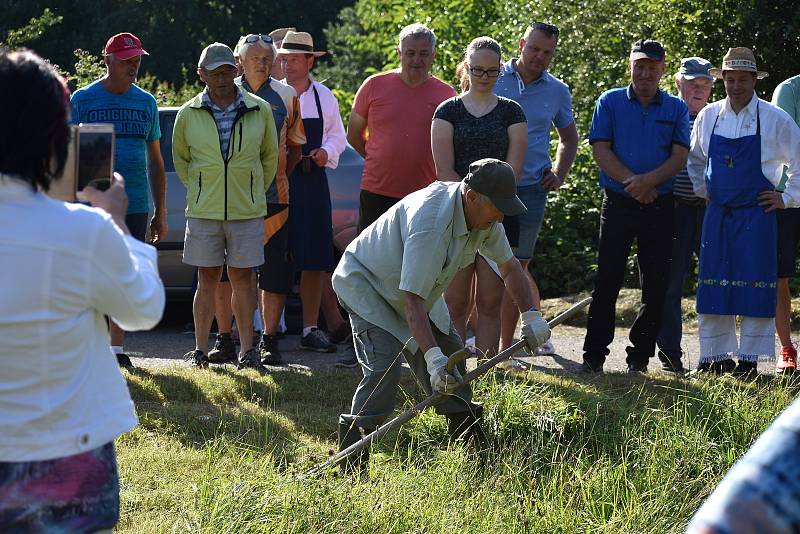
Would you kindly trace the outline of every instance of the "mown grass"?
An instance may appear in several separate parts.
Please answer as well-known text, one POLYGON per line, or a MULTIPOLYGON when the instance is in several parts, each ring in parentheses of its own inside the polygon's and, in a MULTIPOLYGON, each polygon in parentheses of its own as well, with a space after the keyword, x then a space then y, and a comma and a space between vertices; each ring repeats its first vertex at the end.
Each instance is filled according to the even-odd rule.
MULTIPOLYGON (((390 532, 679 532, 720 478, 780 411, 792 401, 797 387, 766 378, 750 384, 728 379, 691 382, 672 380, 655 373, 641 380, 613 374, 595 379, 577 379, 533 373, 523 376, 497 374, 479 380, 476 397, 486 403, 485 428, 489 447, 479 452, 447 442, 445 421, 428 412, 374 446, 367 478, 341 478, 332 473, 314 478, 304 476, 308 469, 325 458, 335 443, 336 416, 347 408, 359 374, 352 372, 281 372, 262 377, 250 371, 167 369, 139 369, 126 374, 141 422, 138 428, 117 440, 122 486, 122 515, 119 532, 352 532, 363 533, 390 532)), ((411 378, 406 376, 398 408, 407 407, 420 398, 411 378)))

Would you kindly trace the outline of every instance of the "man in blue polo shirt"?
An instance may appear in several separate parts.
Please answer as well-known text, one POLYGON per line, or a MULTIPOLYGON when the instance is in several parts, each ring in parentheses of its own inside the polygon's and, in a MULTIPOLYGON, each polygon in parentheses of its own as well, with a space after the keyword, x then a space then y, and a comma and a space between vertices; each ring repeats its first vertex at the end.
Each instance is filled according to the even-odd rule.
POLYGON ((649 358, 653 357, 664 305, 671 256, 674 201, 672 193, 673 178, 686 163, 690 138, 687 104, 659 89, 659 83, 665 71, 665 53, 661 44, 653 40, 639 40, 633 45, 630 57, 631 85, 606 91, 598 99, 593 116, 589 139, 593 149, 593 157, 600 168, 599 181, 604 193, 602 205, 597 274, 588 318, 582 372, 600 373, 614 336, 616 299, 623 282, 631 246, 635 238, 638 246, 637 256, 642 290, 642 303, 630 333, 631 346, 627 348, 628 373, 646 372, 649 358))
MULTIPOLYGON (((495 94, 517 101, 524 110, 528 127, 528 145, 522 173, 517 188, 517 195, 526 206, 527 212, 517 217, 519 230, 519 245, 515 252, 531 282, 535 305, 539 308, 539 291, 528 269, 543 221, 548 191, 554 191, 561 187, 576 157, 579 139, 572 111, 571 95, 568 86, 550 74, 547 70, 554 55, 558 41, 559 31, 555 25, 532 21, 519 42, 519 58, 512 58, 502 66, 503 75, 498 79, 494 89, 495 94), (558 133, 559 141, 554 164, 549 157, 550 135, 553 125, 558 133)), ((519 314, 517 306, 506 291, 503 301, 501 324, 501 351, 512 344, 519 314)), ((553 354, 555 350, 550 340, 537 350, 537 354, 553 354)))

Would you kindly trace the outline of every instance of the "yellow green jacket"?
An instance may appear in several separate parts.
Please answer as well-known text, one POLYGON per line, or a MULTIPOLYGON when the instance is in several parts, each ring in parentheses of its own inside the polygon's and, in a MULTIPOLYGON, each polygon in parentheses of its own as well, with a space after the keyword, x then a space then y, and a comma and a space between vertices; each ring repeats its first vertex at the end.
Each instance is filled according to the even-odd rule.
POLYGON ((177 114, 173 131, 172 149, 175 169, 180 179, 187 188, 187 198, 186 217, 220 220, 237 220, 258 218, 266 215, 266 192, 273 180, 277 169, 278 155, 278 141, 273 117, 269 103, 256 96, 243 91, 244 105, 238 112, 231 134, 227 155, 223 156, 221 151, 217 126, 211 109, 203 105, 201 93, 183 105, 177 114))

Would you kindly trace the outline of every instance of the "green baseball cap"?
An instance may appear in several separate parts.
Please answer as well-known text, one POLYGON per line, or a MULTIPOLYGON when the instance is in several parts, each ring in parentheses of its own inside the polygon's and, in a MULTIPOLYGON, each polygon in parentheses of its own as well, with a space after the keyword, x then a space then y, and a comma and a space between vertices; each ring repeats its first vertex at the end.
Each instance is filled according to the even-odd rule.
POLYGON ((207 46, 202 52, 198 64, 198 68, 202 68, 208 71, 213 70, 224 65, 229 65, 236 67, 233 51, 226 45, 222 43, 216 42, 207 46))
POLYGON ((469 167, 469 172, 463 180, 471 189, 488 197, 497 209, 507 216, 513 216, 521 214, 527 211, 526 207, 516 194, 516 182, 514 170, 508 163, 492 158, 485 158, 472 162, 469 167))

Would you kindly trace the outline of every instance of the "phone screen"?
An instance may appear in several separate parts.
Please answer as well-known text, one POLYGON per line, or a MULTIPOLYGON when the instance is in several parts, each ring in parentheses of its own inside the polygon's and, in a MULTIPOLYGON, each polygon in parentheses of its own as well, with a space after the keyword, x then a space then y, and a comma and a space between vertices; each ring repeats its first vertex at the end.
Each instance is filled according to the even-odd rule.
POLYGON ((101 132, 81 131, 78 138, 79 146, 77 151, 78 157, 76 190, 81 192, 88 184, 100 190, 105 190, 110 186, 110 182, 113 171, 113 153, 114 145, 113 132, 101 132))

